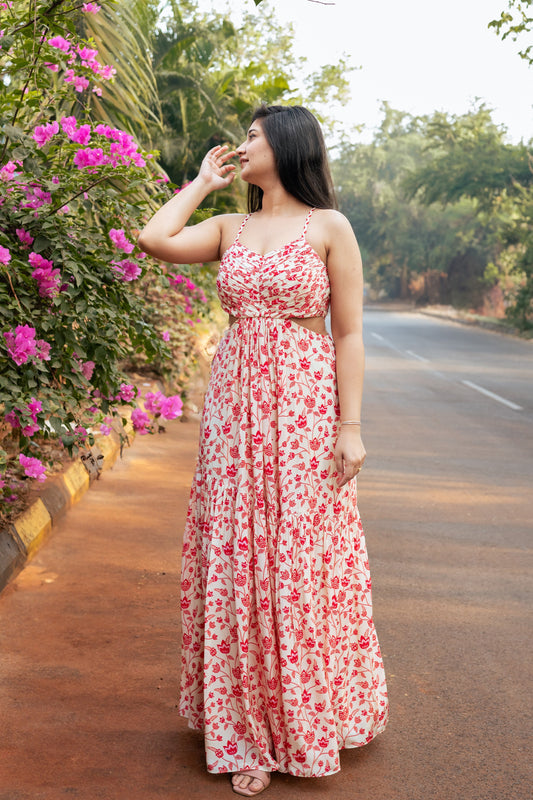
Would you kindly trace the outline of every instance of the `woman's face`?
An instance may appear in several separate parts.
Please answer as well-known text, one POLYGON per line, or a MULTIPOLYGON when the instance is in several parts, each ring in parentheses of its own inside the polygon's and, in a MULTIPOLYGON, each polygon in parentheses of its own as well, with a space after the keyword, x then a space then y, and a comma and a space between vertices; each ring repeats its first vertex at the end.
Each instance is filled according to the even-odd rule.
POLYGON ((260 119, 253 122, 248 131, 246 139, 237 149, 241 167, 241 177, 246 181, 261 187, 265 178, 271 178, 277 171, 274 153, 267 140, 260 119))

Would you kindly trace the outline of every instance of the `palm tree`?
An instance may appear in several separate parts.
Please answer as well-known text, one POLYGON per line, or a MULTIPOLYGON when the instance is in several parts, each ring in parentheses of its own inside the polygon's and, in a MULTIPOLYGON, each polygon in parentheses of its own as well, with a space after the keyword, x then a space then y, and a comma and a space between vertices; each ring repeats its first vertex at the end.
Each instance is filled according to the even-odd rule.
POLYGON ((94 41, 101 63, 113 65, 117 72, 113 82, 107 84, 101 99, 93 94, 90 100, 90 113, 92 118, 114 125, 130 132, 142 139, 144 144, 150 145, 153 131, 161 127, 162 119, 156 81, 152 66, 152 41, 158 13, 158 3, 154 0, 114 0, 112 5, 102 5, 99 14, 82 14, 76 24, 81 35, 94 41))

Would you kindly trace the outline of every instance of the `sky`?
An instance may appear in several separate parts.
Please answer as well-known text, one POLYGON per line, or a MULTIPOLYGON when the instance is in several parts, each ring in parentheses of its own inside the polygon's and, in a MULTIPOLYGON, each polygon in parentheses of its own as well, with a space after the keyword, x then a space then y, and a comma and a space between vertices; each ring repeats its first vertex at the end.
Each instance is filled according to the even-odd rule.
MULTIPOLYGON (((350 74, 351 102, 341 111, 334 109, 349 128, 355 125, 364 125, 364 131, 351 137, 369 141, 381 118, 380 105, 385 99, 395 108, 417 115, 430 114, 436 110, 457 114, 467 113, 478 98, 494 110, 493 119, 507 128, 509 141, 516 142, 533 139, 533 69, 517 55, 527 42, 502 41, 487 25, 490 20, 498 18, 507 5, 507 0, 330 0, 330 4, 297 0, 266 0, 256 8, 252 0, 231 0, 231 18, 238 24, 241 13, 246 10, 258 15, 273 13, 282 24, 292 22, 295 30, 294 47, 296 54, 307 57, 310 72, 322 64, 335 63, 340 55, 347 54, 351 65, 362 68, 350 74)), ((210 0, 199 0, 199 7, 223 10, 224 2, 210 0)))

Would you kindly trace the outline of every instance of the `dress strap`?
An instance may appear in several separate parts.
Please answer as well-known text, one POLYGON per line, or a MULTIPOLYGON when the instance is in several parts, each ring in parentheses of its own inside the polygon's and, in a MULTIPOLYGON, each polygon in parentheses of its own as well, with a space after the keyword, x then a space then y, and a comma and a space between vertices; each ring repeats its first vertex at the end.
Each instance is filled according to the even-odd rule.
POLYGON ((239 228, 236 236, 234 241, 237 242, 239 241, 239 238, 243 230, 251 215, 251 212, 244 217, 244 218, 239 228))
POLYGON ((313 206, 309 212, 306 218, 303 229, 302 236, 303 237, 305 237, 309 224, 312 215, 315 209, 313 206))

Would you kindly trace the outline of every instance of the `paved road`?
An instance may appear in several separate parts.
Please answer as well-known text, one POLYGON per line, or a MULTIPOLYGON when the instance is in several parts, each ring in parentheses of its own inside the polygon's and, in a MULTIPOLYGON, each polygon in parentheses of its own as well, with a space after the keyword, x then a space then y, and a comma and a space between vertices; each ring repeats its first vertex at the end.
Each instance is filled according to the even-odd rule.
POLYGON ((531 688, 531 539, 533 525, 533 344, 417 314, 370 312, 366 314, 367 375, 365 397, 367 464, 360 482, 360 505, 368 536, 375 591, 375 614, 389 675, 392 717, 388 735, 394 738, 394 745, 385 738, 380 743, 392 777, 382 797, 411 800, 431 797, 440 800, 519 800, 530 796, 533 774, 525 752, 532 733, 530 704, 525 695, 531 688), (396 781, 402 773, 408 783, 400 788, 396 781), (498 398, 480 393, 482 388, 498 398))
MULTIPOLYGON (((388 674, 392 714, 388 731, 367 747, 342 754, 342 772, 328 778, 306 780, 277 775, 266 795, 275 800, 529 800, 532 782, 530 748, 530 581, 533 471, 531 385, 533 346, 513 339, 420 316, 370 311, 366 316, 367 368, 364 432, 369 456, 359 482, 360 506, 367 534, 374 585, 375 616, 388 674), (522 408, 516 410, 464 383, 465 379, 522 408)), ((95 800, 215 800, 232 797, 227 779, 205 774, 201 737, 189 732, 175 711, 179 660, 177 608, 179 549, 197 440, 197 424, 175 422, 161 437, 140 437, 119 464, 99 482, 63 520, 51 540, 0 599, 0 800, 95 800)))

